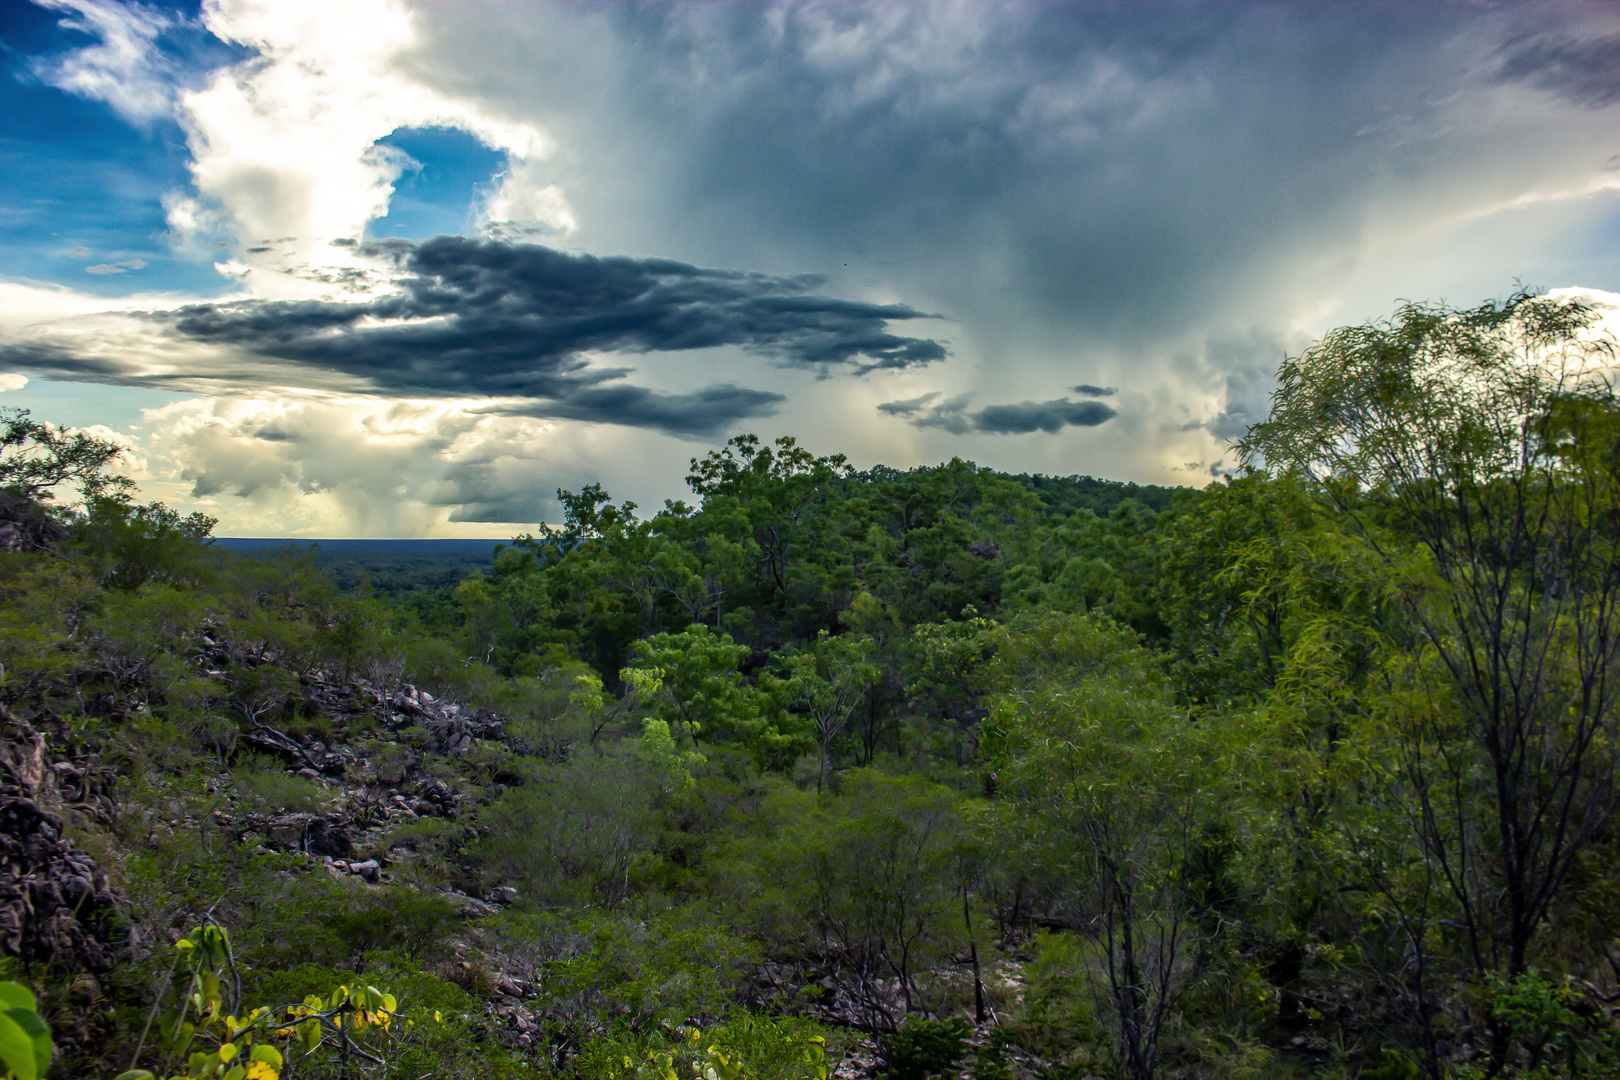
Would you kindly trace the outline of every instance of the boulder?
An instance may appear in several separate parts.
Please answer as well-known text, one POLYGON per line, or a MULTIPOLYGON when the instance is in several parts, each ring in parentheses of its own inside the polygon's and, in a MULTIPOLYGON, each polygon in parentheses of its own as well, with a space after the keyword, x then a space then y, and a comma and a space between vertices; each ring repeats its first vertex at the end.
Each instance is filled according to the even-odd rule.
POLYGON ((72 970, 105 971, 117 956, 116 932, 117 898, 108 888, 106 876, 89 855, 78 850, 63 835, 63 822, 54 810, 60 805, 51 768, 47 766, 43 738, 24 723, 12 723, 5 728, 0 746, 0 951, 28 963, 44 961, 72 970))
POLYGON ((352 841, 346 828, 333 825, 324 819, 316 817, 310 820, 306 825, 301 843, 304 851, 315 855, 346 859, 352 852, 352 841))

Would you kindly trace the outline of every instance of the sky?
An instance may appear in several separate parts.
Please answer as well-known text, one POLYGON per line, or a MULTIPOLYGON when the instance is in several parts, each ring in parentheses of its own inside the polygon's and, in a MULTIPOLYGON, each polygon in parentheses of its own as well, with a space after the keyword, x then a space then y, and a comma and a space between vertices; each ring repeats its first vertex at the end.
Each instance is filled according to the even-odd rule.
POLYGON ((596 482, 647 509, 685 495, 687 463, 737 434, 792 435, 813 452, 902 468, 962 458, 1005 470, 1202 486, 1234 467, 1230 442, 1266 413, 1276 366, 1334 327, 1388 316, 1403 299, 1472 305, 1528 285, 1620 305, 1620 14, 1611 2, 1268 2, 519 2, 515 0, 205 0, 199 3, 14 0, 0 5, 0 405, 118 440, 146 497, 218 517, 220 536, 511 536, 559 516, 554 491, 596 482))

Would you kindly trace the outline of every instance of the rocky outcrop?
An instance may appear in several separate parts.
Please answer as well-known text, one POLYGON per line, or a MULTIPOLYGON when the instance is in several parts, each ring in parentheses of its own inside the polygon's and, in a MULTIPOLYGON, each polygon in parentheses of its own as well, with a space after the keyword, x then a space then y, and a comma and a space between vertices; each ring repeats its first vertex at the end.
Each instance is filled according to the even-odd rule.
POLYGON ((103 971, 112 964, 118 951, 115 926, 118 904, 100 867, 64 836, 54 775, 47 762, 42 737, 25 723, 6 720, 0 713, 0 950, 29 964, 43 963, 67 970, 103 971))
POLYGON ((0 489, 0 552, 34 552, 46 550, 69 535, 69 529, 54 518, 41 503, 10 490, 0 489))

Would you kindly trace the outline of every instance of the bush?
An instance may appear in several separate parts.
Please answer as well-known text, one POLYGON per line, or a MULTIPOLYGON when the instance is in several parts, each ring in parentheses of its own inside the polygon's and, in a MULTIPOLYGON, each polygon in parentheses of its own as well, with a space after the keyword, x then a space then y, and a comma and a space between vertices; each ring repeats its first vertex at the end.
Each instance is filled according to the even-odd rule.
POLYGON ((331 798, 325 788, 317 781, 285 773, 280 762, 267 756, 254 755, 231 769, 232 783, 241 801, 253 809, 270 812, 316 812, 331 798))
POLYGON ((946 1073, 967 1055, 967 1037, 971 1029, 965 1021, 956 1019, 934 1021, 921 1019, 909 1019, 900 1029, 882 1039, 880 1052, 886 1066, 885 1075, 890 1080, 923 1080, 946 1073))
POLYGON ((622 1028, 609 1038, 594 1041, 572 1062, 572 1074, 584 1080, 784 1080, 823 1080, 829 1073, 827 1038, 830 1032, 813 1022, 800 1018, 739 1013, 722 1023, 707 1027, 662 1028, 643 1037, 622 1028))

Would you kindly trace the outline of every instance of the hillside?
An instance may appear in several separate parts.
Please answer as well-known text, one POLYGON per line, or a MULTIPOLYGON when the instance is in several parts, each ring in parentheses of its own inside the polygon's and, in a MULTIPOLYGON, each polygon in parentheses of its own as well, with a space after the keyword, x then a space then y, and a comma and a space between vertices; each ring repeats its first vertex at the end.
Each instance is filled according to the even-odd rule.
POLYGON ((202 1073, 256 1051, 257 1076, 906 1078, 1604 1076, 1620 1067, 1616 842, 1620 564, 1620 411, 1607 384, 1572 385, 1523 351, 1537 299, 1354 330, 1285 365, 1276 411, 1241 447, 1255 469, 1197 493, 1003 475, 968 463, 854 473, 841 458, 744 435, 691 464, 693 498, 644 517, 597 486, 562 493, 563 524, 514 539, 452 588, 393 594, 343 587, 304 554, 223 551, 203 517, 182 518, 89 469, 77 509, 61 509, 17 467, 0 524, 0 696, 7 732, 0 779, 2 977, 30 985, 57 1040, 55 1076, 202 1073), (1442 344, 1473 359, 1468 380, 1428 361, 1442 344))

